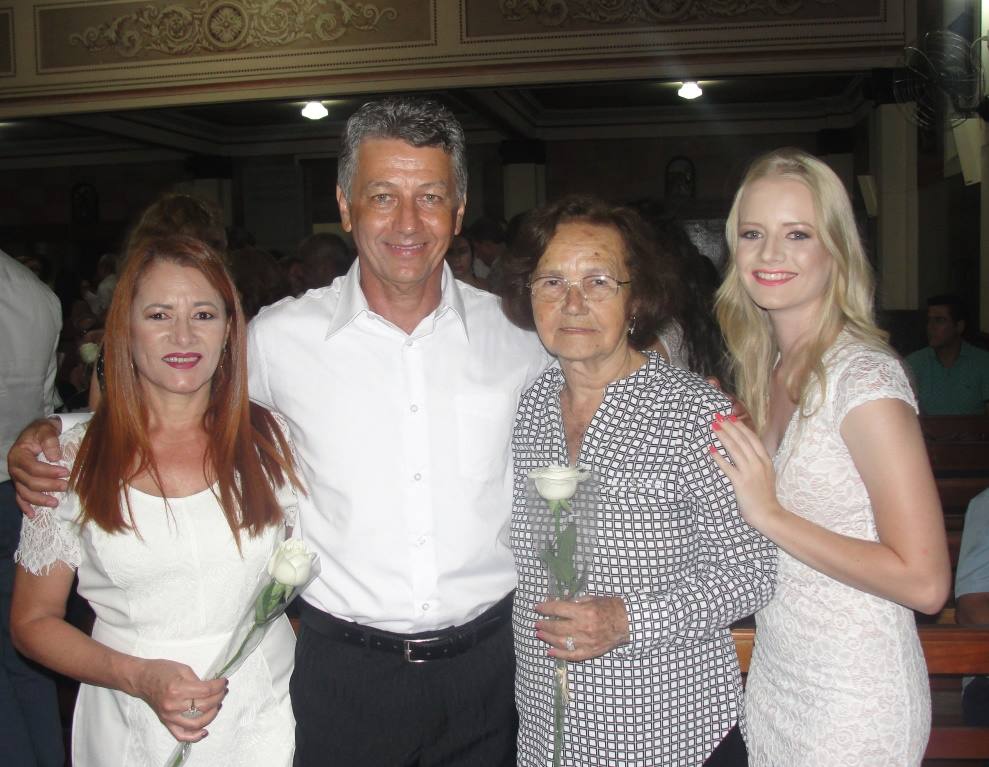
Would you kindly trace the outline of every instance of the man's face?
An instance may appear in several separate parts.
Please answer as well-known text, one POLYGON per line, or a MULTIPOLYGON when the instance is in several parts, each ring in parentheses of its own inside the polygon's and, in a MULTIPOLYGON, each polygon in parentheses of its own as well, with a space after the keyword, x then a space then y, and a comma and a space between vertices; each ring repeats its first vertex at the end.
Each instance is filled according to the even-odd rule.
POLYGON ((951 316, 950 307, 943 305, 928 306, 927 313, 927 335, 930 346, 936 350, 953 344, 961 337, 963 330, 963 323, 954 321, 951 316))
POLYGON ((374 283, 385 289, 403 292, 441 279, 443 259, 452 238, 460 229, 466 201, 458 199, 451 157, 440 147, 415 147, 398 139, 368 139, 358 147, 357 164, 349 202, 338 186, 337 195, 344 230, 352 233, 357 250, 365 290, 374 283))

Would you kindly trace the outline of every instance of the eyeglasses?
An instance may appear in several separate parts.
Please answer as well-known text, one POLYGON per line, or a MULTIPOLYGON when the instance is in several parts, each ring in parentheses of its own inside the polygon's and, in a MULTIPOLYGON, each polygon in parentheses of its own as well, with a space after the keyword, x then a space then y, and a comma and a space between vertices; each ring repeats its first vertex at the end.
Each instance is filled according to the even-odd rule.
POLYGON ((621 287, 630 284, 630 281, 620 281, 608 275, 588 275, 577 281, 571 281, 561 277, 549 276, 537 277, 528 284, 531 294, 536 300, 544 302, 557 302, 564 299, 571 288, 577 288, 586 302, 602 302, 615 297, 621 287))

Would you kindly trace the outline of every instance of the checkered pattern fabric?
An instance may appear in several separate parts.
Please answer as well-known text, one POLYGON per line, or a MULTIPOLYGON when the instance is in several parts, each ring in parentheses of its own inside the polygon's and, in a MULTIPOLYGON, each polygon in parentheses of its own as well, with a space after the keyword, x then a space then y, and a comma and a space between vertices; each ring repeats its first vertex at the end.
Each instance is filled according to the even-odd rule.
MULTIPOLYGON (((695 375, 666 365, 656 354, 650 354, 647 363, 627 378, 611 383, 585 434, 577 464, 592 471, 601 495, 587 593, 620 596, 625 600, 631 632, 629 643, 593 660, 570 664, 571 701, 567 709, 563 764, 584 767, 693 767, 700 766, 741 715, 742 686, 729 624, 768 603, 776 576, 776 547, 741 520, 730 484, 708 455, 714 413, 728 413, 727 400, 695 375)), ((553 729, 553 663, 534 631, 534 605, 548 598, 546 569, 540 560, 537 526, 527 502, 527 472, 544 465, 568 463, 559 398, 565 379, 555 367, 545 372, 521 398, 513 439, 515 474, 512 540, 519 576, 514 616, 517 662, 516 694, 520 713, 519 766, 540 767, 551 764, 553 729)))

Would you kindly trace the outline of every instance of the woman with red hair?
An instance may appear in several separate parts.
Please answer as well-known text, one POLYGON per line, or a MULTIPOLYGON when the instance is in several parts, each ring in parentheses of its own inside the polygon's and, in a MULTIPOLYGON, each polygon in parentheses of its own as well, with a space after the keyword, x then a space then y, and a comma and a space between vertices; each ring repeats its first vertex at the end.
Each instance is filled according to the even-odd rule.
POLYGON ((270 556, 292 521, 299 483, 284 428, 272 413, 248 401, 245 323, 234 285, 218 253, 200 240, 179 236, 139 241, 131 246, 106 320, 106 395, 90 422, 61 435, 63 465, 70 469, 69 487, 56 509, 38 508, 34 519, 24 519, 10 626, 16 645, 27 656, 82 683, 74 717, 72 759, 73 765, 161 765, 178 741, 204 742, 192 751, 191 764, 291 764, 295 731, 288 691, 294 645, 294 634, 283 615, 259 648, 229 680, 204 681, 200 677, 230 636, 270 556), (90 638, 64 620, 65 604, 77 571, 79 593, 91 603, 97 619, 90 638))

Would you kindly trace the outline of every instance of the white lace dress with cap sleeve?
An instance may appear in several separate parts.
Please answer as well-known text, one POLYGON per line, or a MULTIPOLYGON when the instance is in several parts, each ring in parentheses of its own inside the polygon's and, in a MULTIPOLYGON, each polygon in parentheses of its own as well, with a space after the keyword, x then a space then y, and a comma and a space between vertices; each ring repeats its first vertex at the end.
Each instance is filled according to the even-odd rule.
MULTIPOLYGON (((271 527, 255 538, 244 532, 239 552, 213 488, 182 498, 164 499, 126 488, 137 530, 111 534, 92 524, 78 525, 78 497, 61 493, 57 509, 41 509, 34 520, 24 520, 17 559, 29 572, 42 573, 59 560, 78 570, 78 590, 96 612, 93 638, 118 651, 143 658, 164 658, 188 664, 200 677, 214 660, 240 618, 273 550, 285 538, 284 524, 271 527)), ((282 615, 257 649, 229 679, 229 691, 217 718, 207 728, 210 734, 192 748, 188 765, 291 765, 294 752, 294 721, 289 696, 289 680, 293 664, 295 639, 289 620, 282 615)), ((75 767, 160 767, 177 743, 145 701, 116 690, 82 684, 73 717, 72 762, 75 767)), ((85 423, 66 432, 61 439, 65 466, 70 468, 86 429, 85 423)), ((294 520, 298 497, 288 484, 276 490, 289 526, 294 520)))
MULTIPOLYGON (((844 585, 779 550, 778 584, 772 601, 756 615, 757 635, 746 691, 747 740, 751 767, 904 767, 921 764, 930 729, 930 694, 926 667, 912 611, 893 602, 844 585)), ((891 398, 903 400, 916 410, 916 403, 900 361, 890 354, 868 347, 843 332, 826 356, 827 394, 823 404, 817 394, 806 416, 796 413, 788 426, 774 460, 778 497, 783 507, 837 533, 867 540, 879 540, 869 496, 838 429, 849 412, 868 401, 891 398)))

